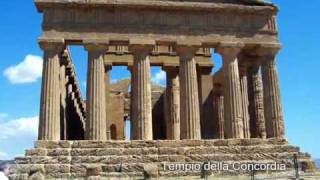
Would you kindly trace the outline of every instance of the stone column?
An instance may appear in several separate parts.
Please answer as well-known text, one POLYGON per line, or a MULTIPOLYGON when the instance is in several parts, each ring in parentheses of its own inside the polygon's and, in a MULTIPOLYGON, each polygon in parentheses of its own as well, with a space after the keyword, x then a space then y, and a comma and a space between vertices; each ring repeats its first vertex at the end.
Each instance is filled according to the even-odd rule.
POLYGON ((107 139, 110 140, 111 138, 111 132, 110 128, 111 122, 111 113, 110 90, 110 74, 112 69, 112 65, 106 65, 105 68, 105 74, 104 78, 105 83, 106 103, 106 127, 107 139))
POLYGON ((150 62, 149 55, 153 49, 154 46, 144 45, 131 45, 130 48, 134 56, 133 75, 134 80, 133 81, 133 94, 134 98, 133 105, 133 111, 135 111, 134 116, 132 122, 136 128, 132 138, 135 140, 153 140, 152 117, 152 109, 151 94, 152 96, 151 87, 150 62))
POLYGON ((243 117, 242 104, 241 93, 240 80, 239 75, 238 60, 237 56, 241 50, 241 46, 237 44, 230 43, 221 45, 216 51, 222 55, 223 61, 224 86, 224 99, 225 121, 225 138, 244 138, 243 127, 243 117))
POLYGON ((177 67, 163 67, 164 71, 166 71, 167 77, 166 97, 165 98, 165 109, 166 127, 167 139, 174 140, 180 140, 180 94, 179 71, 177 67))
POLYGON ((240 79, 241 91, 242 99, 243 117, 243 126, 244 138, 249 138, 251 137, 250 132, 250 124, 249 107, 248 90, 247 73, 247 69, 246 65, 241 65, 239 66, 240 74, 240 79))
POLYGON ((180 103, 181 107, 180 111, 181 125, 181 139, 201 139, 200 119, 199 102, 198 88, 196 67, 195 54, 198 48, 187 46, 177 46, 177 52, 180 57, 180 66, 179 70, 180 82, 180 103))
POLYGON ((213 102, 212 91, 213 87, 211 71, 212 71, 212 66, 198 66, 197 68, 198 84, 199 95, 200 111, 200 119, 202 138, 205 139, 212 139, 214 135, 212 130, 214 125, 212 120, 213 112, 213 102))
POLYGON ((263 57, 262 72, 263 83, 264 91, 264 103, 266 122, 267 138, 284 138, 285 131, 283 113, 280 93, 279 82, 278 74, 276 66, 275 57, 279 49, 276 48, 269 52, 266 53, 270 53, 263 57))
POLYGON ((251 133, 251 137, 254 138, 266 138, 265 123, 264 111, 263 102, 263 90, 260 71, 259 72, 260 67, 259 64, 252 62, 248 69, 248 82, 249 102, 250 124, 251 133))
POLYGON ((106 131, 106 112, 105 83, 104 76, 105 72, 104 65, 104 54, 106 53, 108 46, 102 43, 100 44, 93 42, 85 42, 85 47, 88 52, 88 60, 87 93, 87 112, 86 116, 87 120, 85 136, 87 140, 107 140, 106 131))
POLYGON ((64 47, 64 40, 58 41, 52 41, 40 40, 40 46, 44 51, 43 71, 42 80, 41 97, 40 110, 39 129, 38 140, 51 140, 56 141, 60 140, 60 85, 59 81, 60 67, 60 60, 64 47))
POLYGON ((135 101, 133 93, 133 89, 134 89, 136 85, 133 71, 133 66, 128 66, 128 70, 130 71, 131 75, 131 84, 130 101, 130 119, 131 123, 130 132, 130 139, 133 140, 135 139, 132 137, 137 137, 137 135, 135 135, 139 132, 138 127, 137 120, 134 118, 136 117, 135 112, 134 103, 135 101))
POLYGON ((216 84, 214 85, 213 96, 213 111, 214 127, 213 129, 214 139, 224 139, 224 101, 222 85, 220 84, 216 84))
POLYGON ((66 67, 68 63, 68 53, 66 49, 65 52, 64 52, 60 62, 60 75, 59 73, 60 81, 60 122, 61 128, 60 126, 61 134, 61 140, 67 140, 67 101, 67 75, 66 73, 67 69, 66 67))

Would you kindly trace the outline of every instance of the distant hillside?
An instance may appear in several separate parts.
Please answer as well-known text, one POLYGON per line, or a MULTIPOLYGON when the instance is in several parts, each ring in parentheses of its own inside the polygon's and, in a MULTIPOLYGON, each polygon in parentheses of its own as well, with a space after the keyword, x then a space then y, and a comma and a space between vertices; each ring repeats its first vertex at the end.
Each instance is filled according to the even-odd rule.
POLYGON ((0 160, 0 164, 5 163, 13 164, 15 162, 12 160, 0 160))

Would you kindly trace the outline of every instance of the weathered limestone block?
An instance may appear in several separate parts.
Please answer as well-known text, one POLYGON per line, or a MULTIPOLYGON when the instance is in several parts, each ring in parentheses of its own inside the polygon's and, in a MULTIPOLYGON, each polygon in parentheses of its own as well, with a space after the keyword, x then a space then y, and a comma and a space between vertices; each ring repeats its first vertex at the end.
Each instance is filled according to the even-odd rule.
POLYGON ((144 163, 123 163, 125 164, 121 164, 121 172, 142 172, 144 168, 144 163))
POLYGON ((70 165, 68 164, 45 164, 44 167, 45 172, 49 174, 53 174, 66 173, 70 173, 70 165))
POLYGON ((29 159, 29 163, 32 164, 66 164, 71 163, 71 156, 51 156, 53 157, 45 156, 36 156, 38 157, 33 157, 29 159))
POLYGON ((28 156, 46 156, 47 152, 47 150, 45 149, 36 148, 38 149, 34 149, 26 150, 26 151, 25 155, 28 156))
POLYGON ((102 156, 115 155, 122 155, 122 149, 116 148, 110 148, 106 149, 97 149, 96 154, 94 155, 98 156, 102 156))
POLYGON ((39 140, 41 141, 36 141, 35 144, 35 148, 44 148, 48 149, 65 148, 71 148, 71 146, 73 142, 71 141, 43 141, 39 140))
POLYGON ((86 164, 76 163, 74 165, 73 163, 70 167, 70 173, 80 173, 84 175, 86 174, 86 166, 87 166, 86 164))
POLYGON ((102 169, 100 165, 89 165, 87 166, 86 175, 87 177, 96 176, 100 176, 102 171, 102 169))
POLYGON ((154 164, 145 164, 144 167, 144 178, 147 179, 154 178, 158 178, 159 174, 159 169, 158 165, 154 164))
POLYGON ((47 152, 47 156, 70 156, 70 149, 48 149, 47 152))
POLYGON ((159 162, 178 162, 180 163, 185 162, 185 156, 183 155, 173 155, 167 154, 165 155, 160 155, 158 156, 159 160, 159 162))
POLYGON ((72 148, 121 148, 125 147, 130 144, 130 142, 120 141, 87 141, 74 141, 72 145, 72 148))
POLYGON ((101 165, 102 171, 103 172, 109 172, 107 173, 116 172, 122 172, 123 170, 123 164, 117 164, 113 165, 101 165))

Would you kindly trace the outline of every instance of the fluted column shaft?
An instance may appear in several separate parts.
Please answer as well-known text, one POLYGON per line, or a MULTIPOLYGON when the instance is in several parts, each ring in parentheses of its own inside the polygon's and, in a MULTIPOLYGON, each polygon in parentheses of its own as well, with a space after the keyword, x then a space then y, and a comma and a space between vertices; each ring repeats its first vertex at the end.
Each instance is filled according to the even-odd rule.
POLYGON ((148 46, 138 45, 130 47, 134 55, 134 63, 133 70, 134 76, 133 84, 134 82, 133 89, 133 94, 134 98, 133 105, 133 111, 135 111, 132 121, 134 125, 135 129, 132 129, 135 131, 132 138, 135 140, 153 140, 152 117, 152 110, 151 93, 150 62, 149 55, 153 48, 148 46))
POLYGON ((43 70, 42 81, 41 97, 40 110, 39 129, 38 138, 40 140, 56 140, 54 141, 60 140, 60 85, 59 81, 60 67, 60 60, 62 52, 64 47, 63 42, 59 43, 47 42, 40 42, 40 45, 44 52, 43 70))
POLYGON ((106 127, 107 139, 110 140, 111 138, 111 128, 110 130, 111 122, 111 113, 110 90, 110 73, 112 69, 112 67, 111 65, 107 65, 106 67, 105 65, 105 73, 104 77, 105 85, 105 91, 106 111, 106 127))
POLYGON ((181 107, 180 111, 181 125, 181 139, 201 139, 200 115, 199 104, 198 86, 197 79, 196 64, 194 56, 197 48, 189 47, 177 47, 177 51, 180 57, 180 66, 179 70, 180 80, 180 103, 181 107))
POLYGON ((105 75, 104 62, 104 55, 107 50, 107 45, 90 44, 86 44, 86 48, 88 52, 89 59, 88 60, 87 93, 87 120, 85 136, 87 140, 107 140, 106 131, 106 101, 105 84, 104 73, 105 75))
POLYGON ((167 85, 166 89, 165 106, 165 115, 166 121, 167 139, 175 140, 179 140, 180 138, 180 86, 179 79, 178 68, 164 68, 167 74, 167 85))
POLYGON ((214 138, 217 139, 224 139, 224 99, 223 95, 222 86, 220 85, 216 85, 214 86, 213 101, 213 108, 214 120, 214 130, 213 128, 214 134, 214 138))
POLYGON ((135 139, 133 138, 138 136, 135 134, 139 132, 138 127, 137 120, 134 118, 136 117, 135 112, 136 114, 135 110, 134 105, 135 107, 135 96, 133 94, 133 88, 134 90, 136 85, 135 81, 134 83, 135 79, 134 77, 135 73, 133 73, 133 67, 131 66, 132 67, 128 67, 128 69, 131 73, 131 84, 130 101, 130 119, 131 123, 130 130, 130 139, 133 140, 135 139))
POLYGON ((285 131, 283 114, 280 93, 278 73, 276 67, 275 58, 274 56, 270 56, 266 57, 263 63, 262 68, 262 74, 264 91, 264 103, 266 122, 267 137, 270 138, 284 138, 285 131))
POLYGON ((243 115, 242 106, 241 91, 239 73, 238 64, 238 60, 237 56, 241 49, 242 48, 230 46, 232 47, 219 47, 216 51, 222 55, 223 61, 224 85, 224 99, 225 121, 225 138, 244 138, 243 127, 243 115))
POLYGON ((250 138, 250 124, 249 107, 248 90, 247 74, 247 70, 246 66, 240 68, 240 80, 242 99, 243 119, 243 126, 244 138, 250 138))
POLYGON ((64 54, 60 62, 60 75, 59 73, 60 80, 60 108, 61 128, 60 126, 61 132, 61 140, 67 140, 67 101, 67 82, 66 75, 67 57, 68 59, 67 54, 64 54))
POLYGON ((257 64, 253 64, 249 67, 248 72, 248 81, 249 103, 250 121, 251 137, 254 138, 266 138, 265 123, 264 109, 263 96, 263 90, 261 76, 259 69, 261 67, 257 64))

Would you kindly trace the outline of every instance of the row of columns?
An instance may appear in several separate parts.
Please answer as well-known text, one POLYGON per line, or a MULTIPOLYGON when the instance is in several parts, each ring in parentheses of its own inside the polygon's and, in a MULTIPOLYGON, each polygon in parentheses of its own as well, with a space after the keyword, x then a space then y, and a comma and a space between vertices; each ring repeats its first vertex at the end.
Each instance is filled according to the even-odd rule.
POLYGON ((223 133, 225 138, 284 138, 284 125, 282 107, 280 97, 278 75, 275 63, 275 57, 280 47, 268 47, 264 49, 257 50, 257 53, 254 58, 246 56, 242 57, 240 67, 238 59, 241 50, 241 46, 235 44, 231 44, 215 50, 223 56, 223 71, 224 77, 223 98, 219 90, 215 90, 214 100, 215 108, 216 129, 219 133, 221 139, 223 133), (263 72, 260 75, 260 66, 263 72), (221 97, 223 100, 223 106, 222 104, 221 97), (223 129, 224 132, 218 131, 223 129))
MULTIPOLYGON (((231 45, 218 47, 216 51, 223 56, 224 88, 223 92, 215 91, 215 105, 221 107, 221 103, 225 108, 216 110, 214 114, 219 121, 220 127, 215 129, 216 137, 235 138, 249 138, 251 126, 256 128, 252 137, 275 137, 283 137, 283 120, 277 74, 275 66, 274 59, 266 58, 262 69, 263 77, 264 97, 262 93, 262 82, 257 73, 256 65, 244 73, 239 72, 238 57, 242 47, 231 45), (249 113, 243 108, 249 104, 254 106, 255 112, 250 113, 253 117, 249 117, 249 113), (261 101, 263 97, 265 102, 264 117, 261 101), (254 84, 246 86, 248 80, 254 84), (252 91, 253 97, 245 93, 252 91), (267 123, 262 123, 265 117, 267 123)), ((168 77, 167 82, 166 99, 167 123, 168 121, 167 133, 169 139, 201 139, 200 114, 199 97, 195 56, 198 48, 193 46, 178 46, 176 50, 180 58, 180 68, 166 69, 168 77)), ((108 94, 106 94, 106 69, 104 63, 104 56, 108 48, 108 43, 93 41, 85 41, 85 48, 88 52, 87 105, 85 140, 108 140, 106 124, 108 117, 106 113, 108 94)), ((133 67, 129 69, 132 73, 132 94, 131 98, 132 136, 133 140, 153 140, 152 125, 151 83, 150 72, 150 55, 155 45, 130 45, 130 49, 134 57, 133 67)), ((60 96, 59 85, 59 77, 56 72, 59 71, 59 54, 62 50, 64 43, 40 43, 44 53, 44 63, 40 117, 39 139, 46 140, 60 140, 59 117, 60 109, 58 101, 60 96)))

